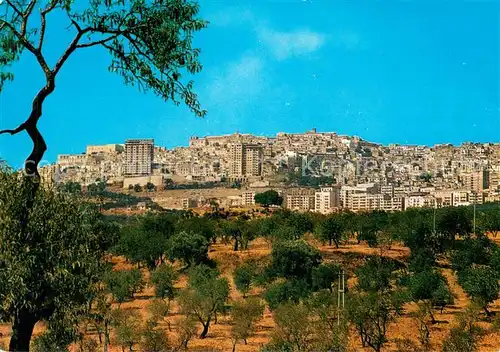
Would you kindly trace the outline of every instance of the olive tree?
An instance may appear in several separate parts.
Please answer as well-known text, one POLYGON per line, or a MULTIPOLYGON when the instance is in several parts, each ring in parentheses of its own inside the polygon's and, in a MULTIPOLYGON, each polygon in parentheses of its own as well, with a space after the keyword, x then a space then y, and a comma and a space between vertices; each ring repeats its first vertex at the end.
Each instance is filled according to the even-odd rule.
POLYGON ((32 207, 27 211, 25 192, 32 192, 32 186, 26 178, 13 173, 0 171, 0 300, 2 304, 0 308, 0 319, 4 321, 12 321, 12 334, 9 349, 17 351, 28 351, 34 326, 38 321, 45 320, 50 322, 50 318, 55 315, 63 315, 69 311, 79 311, 87 307, 102 273, 104 261, 104 252, 112 243, 113 235, 94 205, 87 204, 67 193, 58 193, 40 186, 34 194, 32 207))
POLYGON ((189 278, 188 287, 180 293, 180 304, 184 313, 196 317, 202 325, 203 329, 199 338, 205 338, 208 332, 212 320, 218 312, 223 312, 229 293, 229 284, 227 279, 219 277, 219 272, 204 265, 199 265, 191 269, 189 273, 189 278))

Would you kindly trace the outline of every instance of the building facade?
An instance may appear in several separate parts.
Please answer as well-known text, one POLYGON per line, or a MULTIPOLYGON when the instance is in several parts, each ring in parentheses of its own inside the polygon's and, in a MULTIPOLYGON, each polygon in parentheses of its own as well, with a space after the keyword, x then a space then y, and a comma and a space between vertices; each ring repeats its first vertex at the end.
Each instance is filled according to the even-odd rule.
POLYGON ((152 166, 154 155, 154 139, 135 139, 133 140, 127 140, 125 146, 125 157, 124 174, 127 176, 148 176, 152 174, 152 166))

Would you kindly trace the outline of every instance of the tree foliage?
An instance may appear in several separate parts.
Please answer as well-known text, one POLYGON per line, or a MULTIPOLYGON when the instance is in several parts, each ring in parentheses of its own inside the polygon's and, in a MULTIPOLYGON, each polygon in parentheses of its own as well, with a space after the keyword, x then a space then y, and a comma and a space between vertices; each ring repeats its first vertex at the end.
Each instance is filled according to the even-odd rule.
POLYGON ((269 190, 261 193, 257 193, 254 198, 256 203, 266 207, 273 205, 282 205, 283 201, 283 198, 276 191, 272 190, 269 190))
POLYGON ((168 243, 168 255, 170 259, 178 259, 183 261, 188 266, 200 264, 204 262, 208 259, 208 241, 200 234, 182 231, 182 232, 177 233, 171 237, 168 243))
POLYGON ((175 282, 178 278, 178 274, 172 266, 164 263, 153 271, 151 274, 151 280, 155 287, 155 296, 159 298, 170 300, 174 298, 176 291, 174 286, 175 282))
POLYGON ((200 338, 206 338, 212 320, 217 313, 223 312, 225 308, 225 304, 229 294, 229 284, 226 278, 219 278, 219 272, 204 265, 199 265, 190 269, 188 287, 180 293, 180 303, 183 311, 187 314, 195 316, 203 326, 200 338))
POLYGON ((261 318, 264 311, 264 306, 259 298, 249 298, 243 301, 238 301, 234 303, 231 309, 231 319, 233 324, 232 326, 231 333, 233 341, 233 350, 239 340, 243 340, 245 344, 247 344, 247 340, 254 332, 255 326, 258 320, 261 318))
POLYGON ((33 192, 31 179, 7 172, 0 171, 0 250, 0 299, 3 303, 0 308, 0 318, 5 321, 13 321, 13 333, 10 345, 10 350, 28 350, 34 325, 41 320, 48 320, 54 315, 60 315, 67 311, 78 311, 87 305, 101 274, 103 267, 104 251, 112 245, 116 235, 111 230, 95 207, 65 193, 58 193, 40 186, 33 195, 31 208, 26 208, 27 194, 33 192))
POLYGON ((324 219, 321 220, 317 226, 315 232, 316 236, 320 241, 324 242, 328 241, 330 246, 332 246, 334 242, 337 249, 340 243, 343 238, 343 232, 344 230, 342 221, 339 215, 333 215, 329 215, 324 219))
POLYGON ((106 274, 104 280, 105 284, 109 291, 113 296, 117 303, 121 303, 125 302, 125 300, 133 298, 133 295, 141 290, 144 284, 142 274, 138 269, 133 269, 129 270, 123 270, 111 271, 106 274))

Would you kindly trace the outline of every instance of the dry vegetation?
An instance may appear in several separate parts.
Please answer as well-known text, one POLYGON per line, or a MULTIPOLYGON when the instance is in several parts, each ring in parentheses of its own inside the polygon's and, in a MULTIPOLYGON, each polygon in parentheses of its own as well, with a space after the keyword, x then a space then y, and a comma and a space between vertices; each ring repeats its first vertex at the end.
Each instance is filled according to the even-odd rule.
MULTIPOLYGON (((211 246, 209 256, 216 261, 222 274, 231 281, 230 301, 241 298, 241 294, 237 291, 232 282, 232 272, 239 263, 248 258, 262 258, 270 254, 270 245, 261 238, 251 243, 248 250, 233 252, 231 244, 224 245, 219 243, 211 246)), ((381 254, 399 260, 405 260, 409 254, 408 248, 399 245, 395 245, 382 251, 376 248, 371 248, 363 244, 352 244, 344 245, 337 249, 330 246, 318 246, 327 261, 333 260, 339 262, 349 270, 359 264, 364 257, 381 254)), ((457 282, 452 270, 448 268, 441 268, 442 272, 446 278, 456 298, 453 306, 446 307, 442 313, 436 313, 437 323, 430 326, 432 350, 440 350, 444 339, 456 322, 457 313, 464 310, 469 300, 457 282)), ((206 339, 195 338, 189 342, 189 350, 196 351, 231 351, 231 322, 228 316, 219 317, 217 324, 213 324, 206 339)), ((403 315, 390 325, 388 333, 389 341, 383 348, 384 351, 393 351, 396 347, 395 340, 399 338, 411 338, 416 341, 418 332, 418 325, 410 313, 416 309, 415 303, 405 305, 403 315)), ((262 318, 258 323, 255 335, 248 339, 248 345, 238 344, 237 351, 256 351, 269 341, 274 325, 272 315, 267 308, 262 318)), ((120 308, 137 310, 146 321, 148 316, 147 306, 154 297, 154 288, 150 285, 134 296, 134 300, 123 303, 120 308)), ((480 345, 480 351, 497 351, 500 347, 500 333, 492 331, 491 324, 484 319, 479 324, 488 331, 482 338, 480 345)), ((178 306, 174 301, 168 319, 172 328, 170 338, 175 339, 178 321, 181 317, 178 306)), ((1 342, 5 347, 8 342, 11 330, 9 325, 2 325, 0 328, 1 342)), ((350 344, 355 351, 370 350, 362 348, 357 335, 352 330, 350 344)), ((116 270, 124 269, 132 266, 119 257, 112 259, 116 270)), ((186 277, 182 275, 177 283, 177 287, 181 288, 186 286, 186 277)), ((491 306, 491 310, 496 313, 500 312, 500 299, 491 306)), ((110 352, 121 351, 121 347, 114 344, 113 339, 109 348, 110 352)), ((35 336, 44 330, 44 323, 39 323, 35 328, 35 336)), ((249 296, 260 294, 260 289, 253 289, 249 296)), ((162 329, 168 330, 166 321, 161 324, 162 329)), ((149 272, 143 271, 144 276, 149 279, 149 272)), ((348 284, 352 286, 354 280, 350 279, 348 284)), ((96 340, 98 334, 90 333, 96 340)), ((499 239, 493 238, 497 243, 499 239)))

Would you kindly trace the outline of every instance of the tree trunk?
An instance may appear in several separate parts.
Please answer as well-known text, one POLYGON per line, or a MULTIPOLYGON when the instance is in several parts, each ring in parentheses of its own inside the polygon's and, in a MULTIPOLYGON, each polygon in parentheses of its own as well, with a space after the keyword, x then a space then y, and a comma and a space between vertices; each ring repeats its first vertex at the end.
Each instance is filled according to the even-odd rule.
POLYGON ((236 251, 238 251, 239 248, 238 243, 238 239, 235 238, 233 250, 236 251))
POLYGON ((34 327, 38 319, 31 313, 22 311, 14 318, 12 329, 12 335, 9 346, 9 351, 21 351, 25 352, 29 351, 31 339, 34 327))
POLYGON ((104 324, 104 346, 103 350, 104 352, 108 352, 108 346, 110 339, 108 326, 108 322, 106 321, 104 324))
POLYGON ((332 246, 333 242, 333 239, 331 238, 329 238, 329 246, 332 246))
POLYGON ((234 341, 232 345, 232 352, 235 352, 236 350, 236 341, 234 341))
POLYGON ((436 324, 437 322, 432 311, 432 307, 429 308, 429 313, 431 320, 431 324, 436 324))
POLYGON ((203 329, 200 335, 200 339, 204 339, 207 336, 209 328, 211 318, 208 318, 207 322, 206 323, 202 323, 203 327, 203 329))

